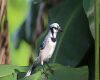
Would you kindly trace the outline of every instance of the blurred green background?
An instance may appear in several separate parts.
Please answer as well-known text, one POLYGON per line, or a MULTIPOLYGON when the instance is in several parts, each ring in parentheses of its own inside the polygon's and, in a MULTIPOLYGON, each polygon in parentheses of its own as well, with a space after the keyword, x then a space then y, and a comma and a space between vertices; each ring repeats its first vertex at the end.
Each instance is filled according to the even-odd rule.
MULTIPOLYGON (((63 32, 62 34, 58 34, 57 40, 58 42, 53 56, 51 60, 51 64, 50 65, 54 67, 55 73, 53 77, 49 72, 49 80, 67 80, 65 79, 72 80, 94 80, 95 70, 94 72, 95 63, 94 65, 95 59, 94 43, 95 39, 95 13, 94 0, 44 0, 8 0, 7 3, 7 17, 8 23, 9 43, 10 50, 11 58, 10 56, 11 61, 11 65, 0 65, 0 75, 0 80, 39 80, 43 78, 43 80, 45 80, 45 76, 41 74, 41 69, 37 70, 35 74, 26 78, 23 78, 23 73, 27 71, 28 67, 23 67, 25 66, 29 66, 34 60, 38 53, 39 47, 47 32, 50 24, 56 22, 63 28, 63 32), (6 68, 8 68, 7 70, 3 71, 2 70, 6 68), (4 74, 7 72, 9 74, 4 74)), ((1 24, 3 25, 3 21, 1 24)))

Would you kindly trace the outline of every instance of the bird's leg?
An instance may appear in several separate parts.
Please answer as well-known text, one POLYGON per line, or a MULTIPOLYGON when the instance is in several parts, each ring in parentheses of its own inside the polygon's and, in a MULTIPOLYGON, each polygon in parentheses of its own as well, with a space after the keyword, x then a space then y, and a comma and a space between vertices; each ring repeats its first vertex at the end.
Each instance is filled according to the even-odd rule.
POLYGON ((45 74, 46 78, 48 79, 48 75, 45 70, 44 66, 42 64, 43 74, 45 74))
POLYGON ((45 73, 45 70, 43 65, 42 64, 43 73, 45 73))
POLYGON ((50 67, 48 63, 46 61, 46 63, 48 67, 48 68, 53 75, 54 75, 54 70, 50 67))
MULTIPOLYGON (((54 76, 54 70, 50 67, 52 66, 48 66, 50 65, 46 62, 46 63, 48 67, 48 68, 53 76, 54 76)), ((54 80, 56 80, 55 77, 54 80)))

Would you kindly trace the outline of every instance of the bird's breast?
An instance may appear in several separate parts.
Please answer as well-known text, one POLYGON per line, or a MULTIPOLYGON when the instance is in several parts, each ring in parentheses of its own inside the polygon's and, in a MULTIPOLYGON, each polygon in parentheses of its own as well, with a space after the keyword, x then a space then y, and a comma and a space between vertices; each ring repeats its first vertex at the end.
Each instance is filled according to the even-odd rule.
POLYGON ((51 58, 55 49, 56 45, 56 42, 51 42, 53 41, 48 40, 44 49, 40 51, 42 52, 39 53, 41 53, 41 57, 42 56, 46 59, 51 58))

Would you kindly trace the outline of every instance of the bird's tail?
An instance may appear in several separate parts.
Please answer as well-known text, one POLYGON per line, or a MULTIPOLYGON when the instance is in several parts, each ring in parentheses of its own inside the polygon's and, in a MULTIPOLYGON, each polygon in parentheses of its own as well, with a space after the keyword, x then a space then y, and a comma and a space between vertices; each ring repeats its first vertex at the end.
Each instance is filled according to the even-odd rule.
POLYGON ((30 76, 33 72, 34 74, 34 71, 37 65, 36 62, 34 62, 26 74, 25 77, 30 76))

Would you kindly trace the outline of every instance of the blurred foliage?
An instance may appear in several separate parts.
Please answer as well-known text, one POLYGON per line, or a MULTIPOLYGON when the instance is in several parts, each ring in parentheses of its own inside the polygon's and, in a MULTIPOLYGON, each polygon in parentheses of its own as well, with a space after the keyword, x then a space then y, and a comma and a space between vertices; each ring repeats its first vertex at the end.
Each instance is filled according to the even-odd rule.
MULTIPOLYGON (((85 14, 83 7, 83 3, 82 0, 76 1, 77 0, 73 0, 73 3, 72 3, 69 1, 63 0, 65 1, 63 1, 57 5, 49 9, 49 13, 48 21, 49 19, 49 24, 53 22, 58 22, 64 30, 64 32, 58 36, 58 43, 55 51, 54 56, 53 62, 61 63, 61 64, 73 66, 77 66, 80 62, 86 53, 88 49, 91 44, 91 39, 92 41, 91 35, 89 30, 89 26, 88 21, 85 14), (63 10, 62 8, 63 6, 63 10), (67 7, 67 11, 66 9, 67 7)), ((26 61, 29 61, 28 59, 31 53, 31 48, 25 47, 27 48, 24 48, 20 46, 20 50, 15 50, 14 47, 14 43, 18 44, 18 35, 19 37, 23 34, 26 34, 25 36, 27 37, 27 34, 24 32, 21 32, 24 31, 26 28, 28 32, 28 28, 24 27, 27 25, 23 25, 23 27, 21 31, 20 32, 20 34, 14 33, 15 31, 19 30, 19 28, 25 20, 28 18, 24 16, 26 16, 30 13, 28 13, 30 10, 31 6, 29 6, 29 2, 25 1, 25 5, 22 1, 17 0, 19 1, 16 1, 16 5, 17 6, 13 5, 13 1, 8 1, 8 12, 9 16, 8 14, 9 25, 9 30, 12 30, 10 31, 9 32, 11 36, 10 39, 11 52, 13 58, 12 60, 13 62, 11 63, 16 63, 17 60, 14 60, 17 54, 18 53, 24 55, 25 55, 22 61, 24 61, 26 59, 26 61), (15 15, 15 12, 14 10, 19 11, 19 13, 15 15), (17 21, 17 15, 22 17, 18 17, 20 20, 17 21), (27 53, 23 54, 23 52, 27 52, 24 50, 28 50, 27 53), (19 9, 20 4, 22 6, 23 7, 19 9), (22 2, 24 4, 22 5, 21 4, 22 2), (13 13, 14 15, 12 15, 13 13), (23 13, 23 17, 22 15, 23 13), (12 11, 12 14, 11 13, 12 11), (12 22, 13 21, 15 22, 12 22), (16 30, 13 30, 14 29, 16 30), (27 56, 27 59, 26 57, 27 56)), ((36 16, 32 21, 35 22, 36 20, 36 16)), ((36 26, 30 25, 34 27, 33 28, 31 28, 34 32, 34 28, 36 26)), ((21 65, 27 65, 28 65, 28 62, 25 63, 21 65)), ((41 43, 37 42, 38 44, 37 43, 38 47, 40 44, 41 43)), ((19 62, 19 60, 17 64, 20 65, 19 62)), ((19 56, 20 58, 23 56, 19 56)), ((34 12, 33 12, 34 14, 36 13, 34 12)), ((26 43, 25 43, 25 44, 29 45, 26 43)), ((38 49, 38 48, 39 47, 35 48, 38 49)), ((40 37, 39 39, 41 40, 40 37)), ((22 38, 24 38, 23 36, 22 38)), ((28 38, 30 38, 29 36, 28 38)), ((22 44, 21 42, 20 44, 22 44)), ((32 30, 31 31, 32 33, 32 30)))
POLYGON ((9 30, 10 34, 13 34, 17 29, 18 31, 18 29, 22 23, 23 23, 27 16, 29 11, 30 5, 29 1, 27 0, 22 1, 24 0, 9 0, 7 5, 8 17, 9 25, 10 29, 9 30))
POLYGON ((7 9, 8 13, 7 11, 8 15, 8 19, 9 25, 8 23, 9 28, 10 42, 11 59, 11 63, 14 64, 22 66, 29 65, 29 59, 31 55, 30 56, 31 52, 31 48, 30 45, 26 42, 21 40, 20 37, 21 37, 26 33, 23 33, 25 29, 24 28, 26 27, 22 28, 21 27, 25 21, 27 18, 30 12, 30 7, 31 9, 30 2, 31 1, 26 0, 22 1, 24 0, 14 0, 16 1, 12 0, 8 0, 7 9), (19 48, 17 49, 16 50, 16 45, 19 45, 20 44, 19 48), (22 32, 20 32, 20 31, 20 27, 22 30, 22 32), (19 43, 19 39, 20 41, 22 43, 19 43), (19 34, 17 33, 19 32, 21 33, 19 34))
MULTIPOLYGON (((89 73, 89 69, 86 67, 75 68, 80 64, 80 63, 88 52, 89 49, 93 43, 93 39, 94 35, 95 35, 94 22, 94 1, 92 0, 71 0, 73 1, 68 0, 64 0, 62 1, 58 0, 58 2, 55 6, 54 4, 45 2, 45 0, 43 0, 47 5, 48 10, 48 14, 49 15, 45 14, 47 16, 43 16, 44 18, 44 26, 48 27, 48 25, 54 22, 56 22, 60 24, 60 25, 63 29, 63 33, 59 33, 57 39, 58 43, 52 59, 52 62, 57 63, 59 64, 51 64, 55 72, 55 74, 53 75, 49 74, 51 73, 47 71, 49 75, 49 79, 47 80, 67 80, 65 79, 72 80, 88 80, 89 73), (47 21, 47 17, 48 15, 48 20, 47 21), (91 29, 91 33, 90 31, 91 29), (92 31, 92 35, 91 34, 92 31)), ((28 77, 24 78, 23 77, 25 73, 28 70, 28 67, 17 67, 20 66, 28 66, 30 61, 30 57, 35 58, 34 55, 38 52, 39 48, 39 47, 45 36, 48 30, 47 28, 36 40, 34 45, 33 46, 32 39, 36 30, 36 22, 38 14, 39 7, 41 7, 40 4, 41 3, 40 0, 8 0, 7 7, 7 14, 8 20, 9 32, 10 38, 9 36, 10 46, 11 60, 11 64, 15 64, 13 65, 0 65, 0 80, 17 80, 18 77, 18 80, 38 80, 42 79, 45 80, 44 77, 45 78, 43 74, 41 74, 41 69, 32 75, 28 77), (22 75, 21 77, 21 73, 24 73, 22 75), (18 65, 19 66, 14 66, 14 65, 18 65)), ((57 0, 55 0, 56 3, 57 0)))

